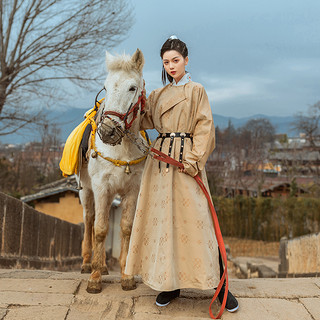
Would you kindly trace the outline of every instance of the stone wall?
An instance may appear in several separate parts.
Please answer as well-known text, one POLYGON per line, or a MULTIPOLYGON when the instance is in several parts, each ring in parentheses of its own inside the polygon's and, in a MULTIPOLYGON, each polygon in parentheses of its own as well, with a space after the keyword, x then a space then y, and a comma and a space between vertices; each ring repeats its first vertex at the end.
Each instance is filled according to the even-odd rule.
POLYGON ((307 235, 292 239, 289 240, 285 238, 281 239, 280 244, 279 257, 280 255, 279 276, 282 277, 301 277, 305 276, 309 277, 320 276, 320 232, 315 234, 307 235))
POLYGON ((58 270, 71 270, 80 269, 81 257, 82 227, 79 225, 72 224, 39 212, 19 200, 0 192, 0 268, 28 268, 58 270))

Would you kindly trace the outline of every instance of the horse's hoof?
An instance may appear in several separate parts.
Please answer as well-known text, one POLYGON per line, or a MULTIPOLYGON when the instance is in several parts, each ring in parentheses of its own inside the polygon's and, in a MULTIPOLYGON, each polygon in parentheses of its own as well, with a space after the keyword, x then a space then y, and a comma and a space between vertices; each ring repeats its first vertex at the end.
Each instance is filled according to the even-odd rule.
POLYGON ((132 277, 133 278, 121 279, 121 285, 123 290, 127 291, 136 289, 136 283, 134 278, 132 277))
POLYGON ((88 280, 88 283, 86 291, 89 293, 94 294, 101 293, 102 289, 102 284, 103 283, 99 282, 88 280))
POLYGON ((81 267, 81 273, 90 273, 92 272, 92 268, 91 264, 83 264, 81 267))
POLYGON ((106 265, 102 267, 101 270, 101 274, 104 275, 109 275, 108 268, 106 265))

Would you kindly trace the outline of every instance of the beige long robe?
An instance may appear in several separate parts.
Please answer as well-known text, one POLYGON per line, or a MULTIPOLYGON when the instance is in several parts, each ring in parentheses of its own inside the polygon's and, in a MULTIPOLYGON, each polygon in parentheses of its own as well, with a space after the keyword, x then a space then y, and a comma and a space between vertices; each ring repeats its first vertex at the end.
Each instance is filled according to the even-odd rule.
MULTIPOLYGON (((141 123, 141 129, 149 129, 154 128, 160 133, 175 132, 193 133, 193 144, 190 138, 185 138, 183 162, 188 173, 180 173, 176 167, 170 166, 166 173, 166 163, 161 163, 161 172, 159 172, 159 161, 149 157, 146 162, 142 178, 125 270, 125 274, 132 275, 140 274, 144 282, 153 289, 161 291, 166 291, 184 288, 210 289, 218 285, 219 276, 218 248, 212 220, 207 200, 197 183, 192 177, 198 173, 207 187, 208 185, 204 167, 208 157, 215 145, 214 127, 211 110, 207 95, 202 85, 194 82, 179 86, 168 85, 154 91, 149 95, 146 106, 147 111, 141 123)), ((181 138, 175 138, 171 156, 179 160, 181 138)), ((161 151, 168 153, 170 138, 165 138, 161 151)), ((154 147, 159 150, 161 139, 156 139, 154 147)))

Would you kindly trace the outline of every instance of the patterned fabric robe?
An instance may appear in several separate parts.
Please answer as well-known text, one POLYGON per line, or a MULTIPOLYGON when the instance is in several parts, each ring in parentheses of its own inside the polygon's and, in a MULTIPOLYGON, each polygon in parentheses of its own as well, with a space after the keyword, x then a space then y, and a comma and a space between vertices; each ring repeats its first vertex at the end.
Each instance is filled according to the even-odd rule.
MULTIPOLYGON (((208 184, 204 167, 209 155, 214 150, 215 142, 214 127, 211 110, 207 95, 202 85, 191 81, 183 85, 177 86, 170 84, 151 93, 147 99, 146 112, 141 123, 141 129, 150 129, 155 128, 159 133, 184 132, 193 134, 193 140, 185 138, 183 158, 183 163, 188 174, 179 172, 177 168, 170 166, 167 172, 165 163, 161 163, 159 168, 159 161, 149 157, 146 162, 142 178, 130 242, 125 274, 132 275, 140 274, 145 284, 156 290, 167 291, 184 288, 212 289, 218 285, 219 277, 218 247, 210 211, 206 198, 196 181, 192 177, 198 173, 208 189, 208 184)), ((181 138, 174 138, 171 156, 179 161, 181 138)), ((170 138, 165 138, 162 147, 162 151, 168 154, 170 138)), ((154 143, 154 147, 159 150, 161 139, 157 139, 154 143)))

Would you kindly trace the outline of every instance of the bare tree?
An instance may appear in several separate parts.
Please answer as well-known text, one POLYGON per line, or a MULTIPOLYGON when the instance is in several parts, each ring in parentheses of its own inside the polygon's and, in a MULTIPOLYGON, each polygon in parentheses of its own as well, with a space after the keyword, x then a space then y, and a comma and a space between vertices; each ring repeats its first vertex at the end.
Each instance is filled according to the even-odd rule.
POLYGON ((308 110, 305 114, 301 112, 296 115, 295 116, 295 121, 291 124, 293 128, 303 133, 305 133, 306 137, 309 141, 311 146, 315 146, 314 138, 320 134, 320 101, 318 101, 318 102, 308 108, 308 110))
POLYGON ((268 119, 264 118, 261 118, 257 119, 252 119, 247 122, 244 126, 243 129, 244 129, 250 132, 251 136, 252 147, 254 150, 258 150, 266 148, 265 147, 265 143, 273 143, 275 138, 275 129, 274 127, 268 119))
POLYGON ((275 129, 268 119, 262 118, 260 119, 251 119, 243 126, 237 129, 230 130, 231 126, 229 125, 227 129, 223 132, 222 136, 224 136, 223 152, 225 161, 225 168, 227 171, 225 175, 230 183, 236 188, 247 190, 257 185, 262 185, 264 180, 264 175, 263 170, 265 162, 268 157, 268 153, 269 145, 274 141, 275 129), (248 175, 250 175, 250 179, 248 179, 248 175))
POLYGON ((41 105, 48 105, 53 102, 48 98, 53 97, 57 100, 61 98, 60 94, 68 85, 67 81, 74 81, 78 84, 88 87, 88 82, 96 78, 101 74, 102 68, 97 69, 98 57, 103 57, 105 50, 109 49, 124 38, 132 23, 132 11, 125 0, 0 0, 0 66, 1 70, 0 87, 0 135, 11 133, 35 120, 38 114, 32 116, 31 111, 37 110, 35 101, 39 101, 39 97, 46 97, 41 101, 41 105))

